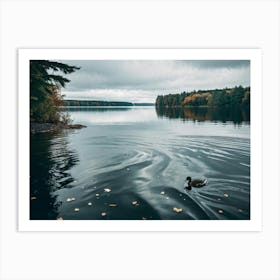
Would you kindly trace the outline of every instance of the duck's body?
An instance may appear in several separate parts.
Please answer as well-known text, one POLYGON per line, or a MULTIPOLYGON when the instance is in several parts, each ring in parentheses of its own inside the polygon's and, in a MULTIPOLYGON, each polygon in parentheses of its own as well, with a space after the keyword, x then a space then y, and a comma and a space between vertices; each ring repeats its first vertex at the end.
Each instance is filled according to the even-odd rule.
POLYGON ((193 187, 201 187, 206 185, 207 183, 207 179, 193 179, 195 180, 191 180, 189 184, 193 187))
POLYGON ((205 186, 207 183, 207 179, 196 179, 192 180, 191 177, 187 177, 184 185, 185 189, 191 190, 192 187, 196 187, 197 188, 205 186))

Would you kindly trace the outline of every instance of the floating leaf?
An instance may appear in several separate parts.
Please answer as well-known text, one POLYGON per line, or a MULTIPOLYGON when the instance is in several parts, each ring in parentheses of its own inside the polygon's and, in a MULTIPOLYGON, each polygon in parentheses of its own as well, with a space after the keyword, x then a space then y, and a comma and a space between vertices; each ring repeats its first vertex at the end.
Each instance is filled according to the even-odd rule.
POLYGON ((166 193, 163 191, 159 194, 164 195, 166 193))
POLYGON ((32 196, 31 199, 32 200, 36 200, 38 198, 36 196, 32 196))
POLYGON ((102 212, 101 215, 102 217, 103 215, 103 217, 107 215, 107 213, 106 212, 102 212))
POLYGON ((108 205, 111 207, 117 207, 117 204, 112 203, 108 205))
POLYGON ((88 205, 91 206, 92 206, 92 202, 88 202, 88 205))
POLYGON ((79 208, 75 208, 74 211, 77 212, 81 210, 79 208))
POLYGON ((219 208, 218 213, 222 214, 224 211, 220 209, 219 208))
POLYGON ((97 197, 100 195, 97 193, 96 196, 97 197))
POLYGON ((226 193, 224 193, 224 197, 228 197, 230 196, 226 193))
POLYGON ((66 202, 67 200, 67 202, 71 202, 76 200, 77 199, 73 197, 71 198, 67 198, 66 202))
POLYGON ((138 201, 134 201, 131 203, 135 206, 139 206, 139 202, 138 201))
POLYGON ((183 211, 182 208, 173 207, 173 211, 177 213, 179 213, 183 211))
POLYGON ((111 189, 109 188, 105 188, 104 191, 107 192, 111 192, 111 189))

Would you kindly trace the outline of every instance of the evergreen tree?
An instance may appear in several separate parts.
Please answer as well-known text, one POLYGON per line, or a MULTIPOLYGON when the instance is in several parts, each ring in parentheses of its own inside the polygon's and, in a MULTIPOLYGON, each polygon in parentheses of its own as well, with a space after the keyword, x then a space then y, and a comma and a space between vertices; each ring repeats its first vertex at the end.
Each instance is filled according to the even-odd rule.
POLYGON ((74 66, 70 66, 66 64, 58 62, 46 60, 31 60, 30 63, 30 117, 32 121, 43 122, 60 122, 60 107, 63 103, 63 97, 60 93, 60 89, 66 85, 66 83, 71 81, 60 74, 69 74, 81 68, 74 66))

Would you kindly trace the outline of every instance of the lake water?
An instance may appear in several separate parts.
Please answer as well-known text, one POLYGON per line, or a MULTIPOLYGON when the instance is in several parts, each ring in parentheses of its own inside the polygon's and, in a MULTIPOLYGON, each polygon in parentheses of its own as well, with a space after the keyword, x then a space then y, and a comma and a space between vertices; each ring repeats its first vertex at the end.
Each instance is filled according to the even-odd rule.
POLYGON ((176 109, 156 109, 152 107, 106 107, 100 108, 93 107, 89 108, 72 108, 67 110, 75 122, 88 126, 80 130, 65 130, 58 133, 46 133, 31 135, 31 175, 30 188, 31 196, 30 219, 56 219, 60 217, 64 219, 169 219, 250 219, 250 124, 249 113, 235 108, 221 110, 208 108, 176 109), (207 178, 208 184, 201 188, 194 188, 190 191, 185 191, 183 185, 187 176, 194 178, 207 178), (174 207, 179 208, 181 212, 174 211, 174 207))

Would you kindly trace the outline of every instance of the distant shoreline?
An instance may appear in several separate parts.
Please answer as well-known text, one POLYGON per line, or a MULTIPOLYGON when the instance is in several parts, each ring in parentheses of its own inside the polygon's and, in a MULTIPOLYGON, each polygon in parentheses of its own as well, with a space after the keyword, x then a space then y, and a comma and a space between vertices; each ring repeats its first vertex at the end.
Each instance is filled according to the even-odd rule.
POLYGON ((65 105, 64 107, 83 106, 103 106, 101 107, 110 106, 117 106, 122 107, 127 106, 131 107, 136 106, 155 106, 155 103, 135 103, 131 102, 115 101, 107 101, 89 100, 74 100, 66 99, 68 100, 64 100, 65 105))

